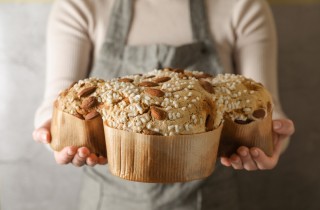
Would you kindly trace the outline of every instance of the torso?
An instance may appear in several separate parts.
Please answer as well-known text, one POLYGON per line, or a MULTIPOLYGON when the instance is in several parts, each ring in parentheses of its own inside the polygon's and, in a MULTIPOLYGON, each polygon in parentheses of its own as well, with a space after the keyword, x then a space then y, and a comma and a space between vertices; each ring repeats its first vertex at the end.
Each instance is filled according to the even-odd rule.
MULTIPOLYGON (((153 0, 136 0, 134 6, 134 10, 131 28, 128 35, 127 45, 141 45, 164 44, 178 46, 192 41, 192 33, 190 23, 189 1, 181 0, 170 1, 170 0, 159 1, 153 0)), ((208 16, 209 30, 216 45, 216 49, 220 60, 225 72, 229 73, 234 72, 232 59, 233 47, 235 40, 232 23, 232 10, 236 0, 206 0, 206 7, 208 16)), ((94 59, 99 53, 107 30, 109 18, 114 0, 92 1, 92 10, 96 10, 95 21, 89 29, 89 33, 94 45, 94 59)))

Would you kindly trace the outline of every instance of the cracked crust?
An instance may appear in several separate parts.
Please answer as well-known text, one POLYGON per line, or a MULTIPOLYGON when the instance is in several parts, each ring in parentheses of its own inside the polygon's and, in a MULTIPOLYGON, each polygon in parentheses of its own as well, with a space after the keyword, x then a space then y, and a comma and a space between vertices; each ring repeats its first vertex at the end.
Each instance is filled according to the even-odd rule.
POLYGON ((240 75, 227 74, 214 76, 202 72, 168 68, 160 70, 155 70, 144 74, 132 75, 105 81, 95 78, 91 78, 79 81, 61 93, 58 99, 59 109, 75 116, 81 119, 91 119, 92 116, 96 117, 100 115, 92 115, 93 111, 99 112, 103 119, 104 123, 113 128, 149 135, 162 135, 166 136, 192 134, 201 133, 215 129, 221 125, 226 118, 240 124, 245 124, 255 120, 259 120, 266 117, 272 111, 272 103, 270 94, 261 84, 240 75), (90 117, 85 117, 89 114, 90 117))

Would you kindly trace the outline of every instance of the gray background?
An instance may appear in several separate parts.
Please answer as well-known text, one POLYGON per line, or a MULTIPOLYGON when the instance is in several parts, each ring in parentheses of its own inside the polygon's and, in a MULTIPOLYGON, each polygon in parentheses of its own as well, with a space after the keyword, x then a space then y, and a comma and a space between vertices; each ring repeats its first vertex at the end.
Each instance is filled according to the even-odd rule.
MULTIPOLYGON (((75 209, 78 197, 79 185, 82 173, 81 169, 69 166, 56 166, 52 154, 39 144, 33 142, 31 135, 33 128, 33 117, 35 109, 40 102, 43 91, 45 62, 45 29, 47 19, 51 4, 0 4, 0 135, 0 191, 2 210, 70 210, 75 209)), ((284 109, 289 116, 295 121, 296 131, 289 148, 283 156, 275 170, 259 172, 237 172, 237 178, 240 189, 241 205, 242 209, 292 209, 320 209, 320 163, 320 156, 318 150, 320 143, 320 119, 318 109, 320 105, 320 4, 311 5, 273 6, 272 9, 274 13, 279 35, 279 62, 280 92, 284 109)))

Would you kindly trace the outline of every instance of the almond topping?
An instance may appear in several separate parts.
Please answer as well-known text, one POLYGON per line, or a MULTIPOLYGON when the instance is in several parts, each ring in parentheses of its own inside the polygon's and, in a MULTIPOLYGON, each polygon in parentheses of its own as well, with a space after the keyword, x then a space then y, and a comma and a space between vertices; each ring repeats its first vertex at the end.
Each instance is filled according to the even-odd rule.
POLYGON ((161 133, 147 129, 146 127, 144 130, 143 128, 143 133, 146 135, 163 135, 161 133))
POLYGON ((81 108, 85 109, 89 109, 95 107, 98 103, 98 102, 95 97, 91 96, 92 97, 89 97, 83 100, 81 106, 81 108))
POLYGON ((198 79, 207 78, 213 77, 213 76, 207 73, 203 73, 203 74, 194 75, 194 77, 198 79))
POLYGON ((91 94, 96 90, 96 86, 91 86, 93 87, 89 87, 82 89, 78 94, 79 99, 81 97, 85 97, 91 94))
POLYGON ((155 76, 155 75, 152 75, 145 77, 147 79, 156 77, 155 76))
POLYGON ((117 81, 122 82, 126 82, 130 83, 134 81, 133 79, 127 78, 122 78, 117 81))
POLYGON ((199 81, 200 85, 208 92, 212 94, 214 93, 214 88, 213 87, 209 82, 205 81, 199 81))
POLYGON ((154 82, 158 83, 161 83, 169 81, 171 78, 169 77, 158 77, 160 78, 156 78, 155 77, 154 82))
POLYGON ((85 114, 85 118, 84 116, 85 120, 90 120, 100 115, 96 110, 94 110, 90 112, 86 115, 85 114))
POLYGON ((173 72, 180 73, 184 73, 184 69, 182 69, 176 68, 178 69, 173 69, 173 72))
POLYGON ((258 109, 254 111, 252 115, 254 115, 252 116, 258 119, 261 119, 265 117, 266 115, 266 111, 263 109, 258 109))
POLYGON ((165 68, 164 67, 163 71, 173 71, 173 69, 169 67, 165 68))
POLYGON ((145 91, 146 93, 152 96, 161 97, 162 97, 166 94, 164 92, 158 89, 148 88, 146 88, 145 91))
POLYGON ((145 81, 140 83, 139 82, 138 86, 145 87, 153 87, 158 86, 158 84, 153 82, 145 81))
POLYGON ((167 117, 167 113, 164 111, 154 106, 151 106, 150 108, 151 114, 155 119, 160 120, 165 120, 167 117))

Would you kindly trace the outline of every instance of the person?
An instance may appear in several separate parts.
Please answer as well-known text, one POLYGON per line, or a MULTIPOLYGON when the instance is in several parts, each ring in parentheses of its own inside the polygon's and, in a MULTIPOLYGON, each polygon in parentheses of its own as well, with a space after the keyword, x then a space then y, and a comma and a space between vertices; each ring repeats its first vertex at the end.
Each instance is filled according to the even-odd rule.
POLYGON ((235 170, 261 170, 272 169, 276 166, 280 156, 287 146, 294 129, 294 123, 286 117, 281 108, 278 95, 277 78, 277 40, 273 17, 268 4, 262 0, 165 0, 161 1, 153 0, 82 0, 58 0, 54 3, 49 20, 47 36, 47 73, 44 99, 36 114, 33 136, 34 140, 46 144, 50 143, 50 121, 53 102, 61 90, 69 86, 73 82, 91 76, 100 77, 104 79, 149 71, 156 68, 170 67, 204 71, 212 74, 223 73, 238 73, 263 83, 272 94, 275 106, 273 116, 274 153, 270 158, 258 148, 239 147, 236 153, 228 157, 221 158, 214 173, 209 178, 183 183, 163 184, 130 182, 111 175, 106 168, 107 160, 92 153, 85 147, 78 148, 71 146, 54 153, 55 161, 60 164, 72 164, 79 167, 86 165, 93 167, 84 167, 84 176, 80 200, 79 209, 193 209, 239 209, 236 184, 233 176, 235 170))

